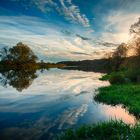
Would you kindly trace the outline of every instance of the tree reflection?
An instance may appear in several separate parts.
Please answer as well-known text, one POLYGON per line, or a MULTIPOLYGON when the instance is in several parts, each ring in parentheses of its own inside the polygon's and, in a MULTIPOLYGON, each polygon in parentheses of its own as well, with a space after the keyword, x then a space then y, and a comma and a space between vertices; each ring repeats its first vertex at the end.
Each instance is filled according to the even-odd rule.
POLYGON ((22 70, 16 71, 18 70, 1 71, 0 82, 3 85, 1 86, 7 87, 9 85, 11 86, 17 90, 21 92, 23 89, 27 89, 32 83, 35 78, 37 78, 36 69, 32 70, 28 70, 30 71, 26 70, 26 71, 21 69, 22 70))
POLYGON ((45 70, 49 70, 49 68, 59 68, 64 66, 63 64, 47 63, 46 63, 42 60, 41 62, 37 61, 38 59, 38 58, 30 48, 31 47, 29 47, 21 42, 20 42, 11 48, 4 47, 4 48, 0 50, 0 74, 1 72, 0 78, 0 82, 3 86, 7 87, 7 85, 9 85, 15 88, 19 91, 22 91, 23 89, 27 89, 31 84, 36 77, 37 79, 36 71, 39 70, 42 72, 45 70))

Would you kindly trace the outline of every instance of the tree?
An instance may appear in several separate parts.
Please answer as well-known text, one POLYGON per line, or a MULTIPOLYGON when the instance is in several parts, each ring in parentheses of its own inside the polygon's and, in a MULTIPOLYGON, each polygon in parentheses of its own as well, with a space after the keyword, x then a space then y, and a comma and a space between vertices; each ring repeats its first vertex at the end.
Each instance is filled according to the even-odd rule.
POLYGON ((123 43, 120 45, 119 45, 113 55, 113 57, 121 57, 122 58, 127 56, 127 52, 128 48, 127 49, 127 44, 123 43))
POLYGON ((12 61, 21 62, 21 63, 26 62, 36 62, 37 58, 37 57, 28 46, 20 42, 18 44, 9 50, 10 51, 11 59, 12 61))
POLYGON ((133 34, 134 35, 133 39, 135 43, 136 49, 136 55, 140 56, 140 17, 138 21, 139 22, 137 22, 132 25, 131 24, 130 30, 130 34, 133 34))
POLYGON ((5 47, 1 49, 0 53, 0 57, 1 61, 6 61, 10 59, 10 56, 9 51, 7 47, 5 47))
POLYGON ((135 43, 136 43, 137 49, 136 47, 136 52, 137 54, 136 55, 140 56, 140 38, 138 38, 135 43))
POLYGON ((139 22, 137 22, 132 25, 131 24, 130 30, 130 34, 133 34, 140 35, 140 17, 138 21, 139 22))
POLYGON ((1 53, 1 61, 11 61, 15 63, 35 63, 37 59, 37 57, 29 47, 21 42, 18 42, 20 43, 16 43, 18 44, 12 48, 8 49, 4 48, 1 53))

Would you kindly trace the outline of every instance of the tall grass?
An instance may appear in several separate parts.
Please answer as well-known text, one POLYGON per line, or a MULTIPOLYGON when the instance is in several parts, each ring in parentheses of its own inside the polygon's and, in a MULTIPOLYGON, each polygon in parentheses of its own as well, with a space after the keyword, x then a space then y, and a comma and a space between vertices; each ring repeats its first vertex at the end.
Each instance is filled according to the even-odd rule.
POLYGON ((106 122, 94 125, 89 125, 91 126, 86 125, 79 128, 75 130, 70 129, 63 133, 58 135, 55 139, 56 140, 139 140, 140 138, 140 126, 139 124, 134 126, 134 127, 131 126, 122 122, 123 121, 108 121, 110 122, 106 122))

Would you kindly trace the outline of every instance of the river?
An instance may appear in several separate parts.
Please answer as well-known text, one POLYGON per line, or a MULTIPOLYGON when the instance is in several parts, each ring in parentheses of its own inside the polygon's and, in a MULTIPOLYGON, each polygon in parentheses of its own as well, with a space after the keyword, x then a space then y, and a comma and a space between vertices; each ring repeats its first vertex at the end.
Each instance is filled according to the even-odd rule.
MULTIPOLYGON (((121 105, 115 106, 106 105, 101 103, 97 103, 94 99, 95 94, 98 94, 98 88, 103 86, 107 86, 110 84, 107 82, 98 80, 102 74, 98 73, 90 72, 86 72, 74 70, 66 70, 53 69, 41 72, 37 72, 37 77, 35 78, 32 76, 24 81, 13 81, 18 78, 13 78, 6 82, 11 84, 5 84, 3 79, 1 77, 0 94, 0 137, 4 139, 14 140, 18 139, 22 140, 29 139, 37 140, 50 139, 56 134, 64 131, 69 128, 73 128, 73 129, 85 124, 94 124, 112 119, 122 120, 127 123, 135 124, 136 118, 132 115, 127 112, 121 105)), ((23 80, 23 78, 20 79, 23 80)))

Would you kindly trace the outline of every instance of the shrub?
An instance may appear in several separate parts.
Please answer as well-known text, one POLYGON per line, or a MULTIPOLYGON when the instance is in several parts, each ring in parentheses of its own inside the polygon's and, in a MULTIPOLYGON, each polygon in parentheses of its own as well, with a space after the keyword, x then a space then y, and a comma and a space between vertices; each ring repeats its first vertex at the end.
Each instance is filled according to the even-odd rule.
POLYGON ((104 75, 100 78, 98 79, 104 81, 105 81, 109 80, 111 75, 110 74, 106 74, 104 75))
POLYGON ((126 74, 127 79, 128 78, 133 82, 138 82, 138 78, 140 75, 140 70, 136 70, 133 69, 129 70, 126 74))
POLYGON ((110 83, 113 84, 120 84, 128 82, 130 80, 126 80, 129 78, 126 78, 125 74, 126 76, 126 71, 115 71, 117 72, 113 72, 109 74, 104 75, 99 79, 104 81, 109 80, 110 83))
POLYGON ((117 73, 115 74, 114 74, 110 77, 109 82, 112 84, 119 84, 126 83, 125 76, 121 74, 117 73))

